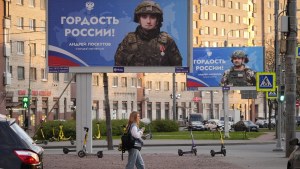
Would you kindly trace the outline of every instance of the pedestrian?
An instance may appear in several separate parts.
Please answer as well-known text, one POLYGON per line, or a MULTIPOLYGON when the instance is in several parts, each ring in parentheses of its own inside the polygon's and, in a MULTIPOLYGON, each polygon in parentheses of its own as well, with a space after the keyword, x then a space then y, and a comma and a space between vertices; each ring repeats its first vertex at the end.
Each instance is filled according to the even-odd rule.
POLYGON ((249 62, 249 60, 245 52, 241 50, 236 50, 238 51, 234 51, 231 56, 231 61, 233 64, 233 66, 225 71, 221 80, 221 85, 224 86, 255 86, 256 84, 256 79, 255 74, 257 73, 250 68, 245 65, 245 64, 249 62))
POLYGON ((136 111, 134 111, 130 114, 129 118, 128 123, 126 127, 127 132, 130 132, 133 137, 135 138, 135 142, 134 147, 129 150, 128 151, 128 161, 126 167, 126 169, 134 169, 134 165, 135 167, 136 165, 137 169, 144 169, 145 167, 145 165, 142 157, 140 151, 143 145, 143 142, 141 138, 143 134, 145 128, 139 129, 140 118, 140 114, 136 111))
POLYGON ((182 66, 182 58, 179 50, 174 40, 168 33, 159 31, 162 25, 163 19, 163 12, 161 8, 158 4, 153 1, 149 0, 145 0, 140 3, 136 8, 134 14, 134 22, 139 24, 136 28, 135 32, 129 32, 119 45, 117 50, 115 54, 115 66, 182 66))

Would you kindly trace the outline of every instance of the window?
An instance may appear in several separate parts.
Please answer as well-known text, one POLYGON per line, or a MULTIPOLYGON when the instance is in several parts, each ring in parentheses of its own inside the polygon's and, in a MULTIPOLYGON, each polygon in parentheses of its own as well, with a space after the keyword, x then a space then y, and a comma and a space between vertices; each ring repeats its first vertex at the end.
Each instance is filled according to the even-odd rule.
POLYGON ((204 12, 204 18, 205 20, 209 20, 209 12, 204 12))
POLYGON ((118 78, 119 77, 115 76, 114 75, 113 79, 112 83, 113 81, 112 87, 117 87, 118 85, 118 78))
POLYGON ((225 22, 225 14, 221 14, 220 17, 220 21, 225 22))
POLYGON ((36 31, 36 20, 34 19, 29 19, 29 30, 36 31))
POLYGON ((22 5, 24 4, 24 0, 17 0, 17 4, 22 5))
POLYGON ((178 84, 179 83, 175 82, 175 90, 178 91, 178 84))
MULTIPOLYGON (((74 73, 64 73, 64 82, 69 82, 73 77, 74 73)), ((74 83, 75 79, 75 77, 73 80, 74 83)))
POLYGON ((161 120, 161 103, 160 102, 156 102, 156 119, 161 120))
POLYGON ((46 49, 45 44, 41 44, 41 56, 45 57, 46 51, 46 49))
POLYGON ((232 23, 233 21, 233 17, 234 16, 230 15, 228 17, 228 22, 232 23))
POLYGON ((223 7, 225 7, 225 0, 221 0, 220 2, 220 6, 223 7))
POLYGON ((20 66, 18 66, 17 69, 18 76, 18 80, 24 80, 25 78, 25 71, 24 67, 20 66))
POLYGON ((17 54, 19 55, 23 55, 24 53, 24 42, 20 41, 17 41, 17 54))
POLYGON ((41 77, 42 81, 46 81, 47 79, 45 68, 44 70, 42 67, 41 72, 41 77))
POLYGON ((197 27, 197 21, 193 21, 193 29, 197 29, 198 25, 197 27))
POLYGON ((237 30, 236 33, 236 37, 240 37, 240 30, 237 30))
POLYGON ((17 28, 20 29, 24 29, 24 18, 23 17, 19 17, 18 19, 17 28))
POLYGON ((59 73, 53 73, 53 81, 58 82, 59 82, 59 73))
POLYGON ((236 16, 235 23, 239 24, 240 22, 240 16, 236 16))
POLYGON ((121 77, 121 87, 127 87, 127 77, 121 77))
POLYGON ((9 71, 11 74, 11 78, 13 78, 13 70, 12 66, 9 66, 9 71))
POLYGON ((99 76, 97 75, 93 75, 93 79, 92 82, 94 86, 99 86, 99 76))
POLYGON ((164 83, 164 89, 165 91, 169 91, 169 83, 170 82, 166 81, 164 83))
POLYGON ((197 13, 197 11, 198 7, 195 5, 193 5, 193 13, 197 13))
POLYGON ((136 87, 137 85, 137 79, 133 77, 132 79, 131 77, 131 87, 136 87))
POLYGON ((269 22, 272 18, 272 14, 269 14, 268 17, 269 22))
POLYGON ((35 67, 31 67, 30 70, 30 80, 32 81, 36 81, 37 79, 36 68, 35 67))
POLYGON ((185 91, 186 89, 186 83, 185 82, 181 82, 181 91, 185 91))
POLYGON ((29 6, 31 7, 35 7, 35 0, 29 0, 29 6))
POLYGON ((159 81, 155 82, 155 90, 161 90, 161 83, 162 82, 159 81))
POLYGON ((213 28, 213 34, 217 36, 218 34, 218 28, 213 28))
POLYGON ((41 9, 45 9, 45 3, 46 5, 45 0, 40 0, 40 7, 41 9))
POLYGON ((151 90, 152 88, 152 81, 147 81, 146 84, 146 89, 147 89, 151 90))
POLYGON ((208 35, 210 34, 210 28, 208 27, 203 28, 205 29, 205 34, 208 35))
POLYGON ((240 2, 236 2, 235 5, 235 9, 240 9, 240 2))
POLYGON ((141 88, 142 86, 142 79, 140 78, 138 78, 137 84, 137 88, 141 88))
POLYGON ((196 45, 198 44, 198 37, 194 36, 193 39, 193 44, 196 45))
POLYGON ((228 8, 232 8, 232 1, 229 1, 228 4, 228 8))
POLYGON ((170 119, 169 106, 169 102, 165 102, 165 119, 168 119, 166 120, 170 119))
POLYGON ((217 19, 217 13, 213 13, 213 17, 212 20, 216 21, 217 19))
POLYGON ((225 36, 225 29, 223 27, 221 30, 221 36, 225 36))
POLYGON ((212 2, 213 6, 217 6, 217 0, 212 0, 212 2))
POLYGON ((36 56, 37 55, 36 50, 36 43, 32 43, 31 45, 30 43, 30 51, 31 49, 30 53, 31 51, 30 55, 32 56, 36 56))
POLYGON ((122 119, 126 119, 127 117, 127 101, 122 101, 122 119))

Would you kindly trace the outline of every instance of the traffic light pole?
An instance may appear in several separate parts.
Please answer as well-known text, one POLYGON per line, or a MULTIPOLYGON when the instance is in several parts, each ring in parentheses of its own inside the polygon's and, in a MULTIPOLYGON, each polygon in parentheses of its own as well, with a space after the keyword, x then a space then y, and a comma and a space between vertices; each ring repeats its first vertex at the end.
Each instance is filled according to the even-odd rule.
POLYGON ((294 150, 294 146, 290 146, 289 143, 290 139, 295 138, 295 131, 296 125, 295 125, 296 103, 296 52, 295 52, 297 45, 297 19, 296 15, 297 9, 297 0, 288 0, 287 3, 287 14, 289 18, 288 26, 287 43, 286 48, 287 46, 287 51, 285 59, 285 92, 286 98, 285 96, 286 104, 286 117, 286 130, 286 157, 290 157, 289 156, 292 152, 294 150))

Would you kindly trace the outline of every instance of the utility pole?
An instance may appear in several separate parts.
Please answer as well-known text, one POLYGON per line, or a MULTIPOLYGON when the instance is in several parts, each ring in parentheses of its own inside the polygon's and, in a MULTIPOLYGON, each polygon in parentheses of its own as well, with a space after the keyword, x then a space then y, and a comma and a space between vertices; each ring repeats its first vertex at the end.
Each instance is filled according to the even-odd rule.
POLYGON ((289 156, 292 152, 294 150, 294 146, 290 146, 289 143, 290 139, 294 138, 295 136, 295 124, 296 102, 296 52, 295 52, 297 45, 297 20, 296 16, 297 6, 297 0, 288 0, 287 3, 287 14, 289 18, 288 27, 289 30, 287 36, 287 51, 285 59, 286 66, 285 75, 286 80, 285 83, 286 105, 290 105, 286 107, 286 125, 286 139, 286 157, 290 157, 289 156))
POLYGON ((175 73, 172 74, 173 88, 173 95, 172 93, 173 97, 172 100, 173 98, 173 121, 177 120, 176 119, 176 84, 175 86, 176 82, 175 73))
MULTIPOLYGON (((279 54, 278 32, 278 16, 279 4, 279 0, 275 0, 274 7, 275 5, 274 11, 275 35, 274 43, 275 49, 275 65, 276 79, 276 83, 278 87, 278 93, 280 93, 281 79, 281 64, 279 54)), ((277 104, 275 112, 277 122, 276 129, 276 133, 277 137, 276 148, 272 150, 274 151, 283 151, 282 145, 281 142, 281 120, 282 122, 281 110, 282 102, 280 101, 278 101, 277 104)), ((270 120, 271 117, 269 115, 269 125, 271 125, 270 120)), ((278 98, 277 100, 279 100, 279 97, 278 98)), ((279 94, 277 95, 279 96, 279 94)))

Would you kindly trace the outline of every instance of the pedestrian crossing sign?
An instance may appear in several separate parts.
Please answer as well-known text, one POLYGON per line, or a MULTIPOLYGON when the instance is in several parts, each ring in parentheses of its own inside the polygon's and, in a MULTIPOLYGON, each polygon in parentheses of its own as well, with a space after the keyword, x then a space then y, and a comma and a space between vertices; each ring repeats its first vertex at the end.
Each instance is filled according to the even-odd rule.
POLYGON ((278 90, 276 85, 276 89, 277 90, 273 91, 266 92, 266 98, 269 99, 277 99, 278 97, 278 90))
POLYGON ((276 88, 276 74, 273 72, 257 72, 256 75, 256 87, 257 91, 259 91, 264 92, 264 91, 268 92, 272 91, 274 92, 276 88))

